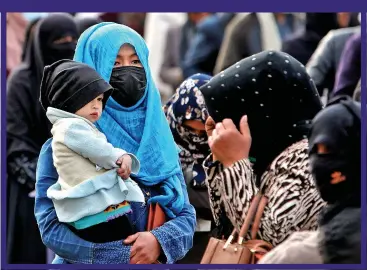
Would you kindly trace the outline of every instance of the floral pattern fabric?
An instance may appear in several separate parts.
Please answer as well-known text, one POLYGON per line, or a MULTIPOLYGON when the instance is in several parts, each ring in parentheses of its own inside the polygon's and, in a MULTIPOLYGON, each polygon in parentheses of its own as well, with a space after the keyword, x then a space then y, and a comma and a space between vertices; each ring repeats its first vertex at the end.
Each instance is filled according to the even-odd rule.
POLYGON ((192 186, 205 186, 205 173, 202 164, 207 155, 210 154, 210 149, 208 143, 208 139, 205 131, 199 132, 185 125, 185 121, 190 120, 196 120, 201 122, 204 124, 208 117, 208 113, 205 105, 203 96, 198 88, 208 82, 211 78, 210 76, 202 74, 195 74, 184 81, 179 87, 171 98, 164 107, 164 111, 168 121, 176 143, 181 149, 180 158, 182 169, 185 170, 192 166, 193 174, 192 186))

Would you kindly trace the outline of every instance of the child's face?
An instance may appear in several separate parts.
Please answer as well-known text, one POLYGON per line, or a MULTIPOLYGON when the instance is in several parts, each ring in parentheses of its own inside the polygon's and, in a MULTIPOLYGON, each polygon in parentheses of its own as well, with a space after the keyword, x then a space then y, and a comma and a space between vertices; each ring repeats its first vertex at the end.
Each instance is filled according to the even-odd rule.
POLYGON ((104 95, 102 94, 96 98, 77 111, 75 114, 77 115, 85 118, 93 123, 95 123, 100 117, 102 113, 103 101, 102 103, 104 95))

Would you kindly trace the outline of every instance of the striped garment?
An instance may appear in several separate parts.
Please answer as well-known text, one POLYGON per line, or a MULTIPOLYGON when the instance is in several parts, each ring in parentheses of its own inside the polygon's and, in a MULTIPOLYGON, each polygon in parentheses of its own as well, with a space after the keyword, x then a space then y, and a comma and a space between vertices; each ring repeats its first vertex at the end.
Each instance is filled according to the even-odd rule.
MULTIPOLYGON (((325 203, 321 198, 317 190, 309 169, 308 148, 308 140, 303 140, 294 144, 281 153, 272 163, 270 167, 262 176, 260 189, 269 199, 263 215, 259 229, 258 238, 266 241, 275 246, 287 239, 294 231, 309 230, 316 230, 318 226, 318 216, 325 203)), ((224 169, 223 165, 217 162, 211 163, 212 156, 210 156, 204 161, 204 166, 207 176, 207 183, 211 207, 214 219, 218 226, 222 209, 225 209, 226 215, 234 226, 239 230, 244 220, 243 215, 248 211, 252 197, 259 191, 255 184, 255 177, 248 159, 241 160, 237 162, 231 167, 224 169)), ((248 234, 246 239, 250 239, 248 234)))

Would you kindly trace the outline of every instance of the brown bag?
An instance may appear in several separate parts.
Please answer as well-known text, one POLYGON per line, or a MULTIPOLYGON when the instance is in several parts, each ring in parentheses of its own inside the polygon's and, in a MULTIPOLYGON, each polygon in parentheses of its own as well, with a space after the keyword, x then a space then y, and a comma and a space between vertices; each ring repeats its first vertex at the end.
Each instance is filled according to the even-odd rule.
MULTIPOLYGON (((153 204, 150 204, 149 209, 147 225, 147 231, 150 231, 154 229, 163 225, 166 221, 166 216, 163 210, 159 204, 157 203, 153 204)), ((162 263, 157 260, 154 264, 160 264, 162 263)))
POLYGON ((261 240, 257 240, 256 238, 260 223, 261 218, 265 207, 267 203, 267 198, 259 192, 251 203, 249 210, 239 233, 237 243, 232 244, 232 240, 235 238, 236 230, 233 231, 227 241, 211 237, 201 262, 201 264, 256 264, 259 259, 273 248, 271 244, 261 240), (248 232, 252 221, 253 221, 251 232, 251 240, 247 241, 243 243, 245 236, 248 232))
POLYGON ((147 231, 150 231, 154 229, 163 225, 166 221, 166 216, 163 210, 159 204, 157 203, 153 204, 150 204, 149 209, 147 227, 147 231))

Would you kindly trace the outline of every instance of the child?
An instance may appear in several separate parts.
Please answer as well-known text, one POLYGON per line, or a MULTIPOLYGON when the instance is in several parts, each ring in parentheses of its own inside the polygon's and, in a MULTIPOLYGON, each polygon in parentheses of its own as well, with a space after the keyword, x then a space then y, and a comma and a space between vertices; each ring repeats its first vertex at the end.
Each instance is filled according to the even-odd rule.
POLYGON ((40 100, 43 108, 47 111, 46 115, 53 125, 51 132, 53 136, 52 146, 54 164, 59 175, 58 181, 47 190, 47 197, 52 198, 59 221, 67 223, 76 234, 85 240, 98 243, 114 241, 124 239, 134 233, 126 215, 132 210, 128 201, 144 202, 144 196, 138 185, 129 178, 130 172, 137 174, 140 167, 139 162, 135 156, 121 149, 115 148, 107 142, 105 135, 98 131, 94 124, 100 117, 105 104, 112 91, 112 87, 100 77, 95 70, 84 64, 69 60, 61 60, 45 68, 42 80, 40 100), (122 180, 117 173, 119 166, 122 170, 122 180))

